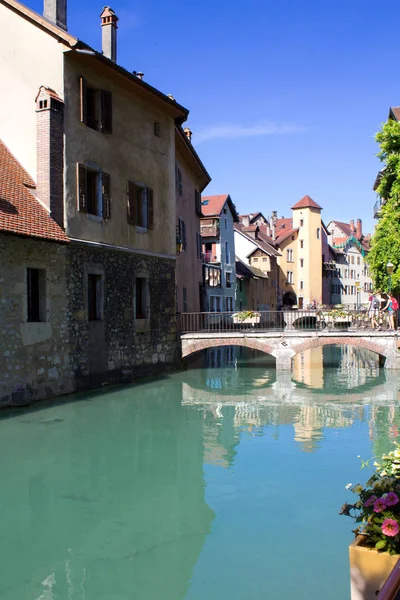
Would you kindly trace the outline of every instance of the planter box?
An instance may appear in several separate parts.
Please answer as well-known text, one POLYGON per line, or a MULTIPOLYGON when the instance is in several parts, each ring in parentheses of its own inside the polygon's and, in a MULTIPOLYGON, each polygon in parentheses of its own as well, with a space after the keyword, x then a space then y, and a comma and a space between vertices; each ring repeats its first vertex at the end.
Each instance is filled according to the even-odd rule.
POLYGON ((258 315, 244 319, 240 319, 240 318, 234 315, 232 317, 234 323, 239 324, 249 324, 254 325, 260 323, 260 315, 258 315))
POLYGON ((363 536, 357 536, 353 543, 349 547, 350 573, 351 600, 376 600, 377 594, 384 584, 400 557, 400 555, 391 555, 387 553, 383 553, 360 545, 363 536))

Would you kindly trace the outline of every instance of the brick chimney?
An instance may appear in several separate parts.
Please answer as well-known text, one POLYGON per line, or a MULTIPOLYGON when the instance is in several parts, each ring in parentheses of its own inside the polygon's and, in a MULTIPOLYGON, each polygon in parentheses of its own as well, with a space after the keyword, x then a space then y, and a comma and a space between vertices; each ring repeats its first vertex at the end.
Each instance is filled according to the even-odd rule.
POLYGON ((64 101, 52 90, 42 86, 36 98, 37 146, 37 197, 48 209, 51 217, 63 228, 64 156, 63 121, 64 101))
POLYGON ((356 226, 356 235, 357 239, 359 239, 361 238, 363 234, 362 233, 362 221, 361 219, 357 219, 356 226))
POLYGON ((350 228, 353 233, 355 233, 355 229, 354 220, 350 220, 350 228))
POLYGON ((113 10, 109 6, 105 6, 100 16, 102 29, 102 51, 104 55, 115 63, 117 59, 117 24, 118 18, 113 10))
POLYGON ((277 211, 272 211, 270 222, 271 228, 271 236, 274 241, 275 241, 276 237, 276 227, 277 215, 277 211))
POLYGON ((47 20, 61 28, 67 31, 67 0, 44 0, 44 16, 47 20))
POLYGON ((192 131, 188 127, 184 129, 184 132, 186 136, 189 140, 190 142, 192 138, 192 131))

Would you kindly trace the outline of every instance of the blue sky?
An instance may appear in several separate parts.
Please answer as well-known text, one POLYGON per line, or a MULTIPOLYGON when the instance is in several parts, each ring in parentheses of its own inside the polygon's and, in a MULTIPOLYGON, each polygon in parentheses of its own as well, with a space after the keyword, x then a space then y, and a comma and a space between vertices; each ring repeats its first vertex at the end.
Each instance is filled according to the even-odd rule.
MULTIPOLYGON (((400 105, 400 79, 397 74, 397 59, 400 52, 398 30, 400 7, 395 3, 385 10, 380 0, 337 0, 330 3, 319 0, 288 0, 276 3, 259 0, 215 1, 115 0, 111 5, 119 17, 119 63, 130 70, 143 71, 147 81, 191 110, 188 123, 193 131, 193 142, 212 178, 207 194, 230 193, 240 213, 278 210, 279 215, 290 215, 290 207, 307 193, 323 207, 323 217, 326 223, 332 218, 339 220, 363 219, 365 232, 373 228, 372 209, 376 197, 371 188, 380 164, 375 156, 377 149, 373 136, 387 116, 390 105, 400 105)), ((68 0, 69 31, 100 50, 101 44, 99 17, 103 4, 92 0, 68 0)), ((42 12, 42 0, 25 0, 26 4, 38 12, 42 12)))

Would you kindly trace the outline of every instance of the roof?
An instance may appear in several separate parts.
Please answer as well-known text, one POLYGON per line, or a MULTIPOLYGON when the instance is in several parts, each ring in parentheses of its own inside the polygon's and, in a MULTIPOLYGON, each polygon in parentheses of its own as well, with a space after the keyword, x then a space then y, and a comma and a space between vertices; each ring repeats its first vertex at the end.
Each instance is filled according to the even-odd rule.
POLYGON ((0 139, 0 231, 15 234, 60 242, 65 242, 69 241, 63 230, 50 216, 47 210, 34 195, 32 189, 36 188, 35 183, 11 153, 5 144, 0 139))
MULTIPOLYGON (((281 256, 281 253, 276 249, 266 240, 263 235, 260 240, 261 235, 259 231, 257 239, 248 234, 248 229, 240 223, 235 223, 234 228, 237 232, 244 236, 245 238, 254 243, 256 247, 262 250, 269 255, 274 256, 281 256)), ((253 250, 249 255, 253 253, 253 250)))
POLYGON ((202 196, 201 206, 203 215, 207 217, 216 216, 220 216, 225 204, 228 203, 231 212, 235 223, 237 223, 239 219, 236 209, 231 199, 229 194, 221 194, 223 195, 206 196, 202 196))
POLYGON ((389 114, 389 119, 395 120, 398 121, 400 120, 400 107, 390 107, 389 114))
POLYGON ((16 0, 0 0, 4 5, 44 31, 68 47, 69 51, 67 54, 74 57, 74 59, 89 65, 95 61, 103 66, 108 66, 115 74, 123 77, 147 95, 151 94, 155 98, 162 101, 164 107, 168 107, 169 111, 179 124, 183 122, 187 119, 189 111, 178 103, 129 71, 125 69, 88 45, 72 35, 68 32, 49 21, 43 16, 28 8, 16 0))
POLYGON ((355 231, 351 228, 350 224, 333 220, 329 223, 334 223, 347 237, 354 236, 355 236, 355 231))
POLYGON ((260 217, 262 217, 266 223, 268 221, 263 214, 259 211, 260 212, 245 214, 239 215, 239 218, 241 222, 243 218, 248 218, 250 223, 254 222, 254 221, 260 217))
POLYGON ((280 229, 292 229, 293 227, 293 219, 291 218, 280 218, 282 219, 277 219, 275 224, 276 226, 277 235, 280 229))
POLYGON ((293 210, 303 208, 315 208, 322 211, 322 207, 317 204, 310 196, 306 195, 294 205, 290 208, 293 210))
POLYGON ((193 146, 187 135, 185 134, 180 125, 175 125, 175 144, 177 149, 182 155, 191 168, 198 176, 201 182, 200 193, 211 182, 211 178, 205 167, 193 146))
POLYGON ((236 273, 239 278, 246 278, 244 277, 253 278, 263 278, 268 279, 268 275, 261 270, 254 267, 245 263, 236 255, 236 273))
POLYGON ((286 229, 281 230, 280 234, 276 236, 275 243, 277 246, 290 236, 299 231, 299 228, 294 228, 286 230, 286 229))

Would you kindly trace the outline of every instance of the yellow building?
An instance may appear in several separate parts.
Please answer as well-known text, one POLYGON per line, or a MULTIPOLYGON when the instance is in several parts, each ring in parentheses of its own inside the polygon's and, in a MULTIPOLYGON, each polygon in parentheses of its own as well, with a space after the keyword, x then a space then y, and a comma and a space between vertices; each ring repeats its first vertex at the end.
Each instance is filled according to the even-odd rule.
POLYGON ((278 257, 279 272, 278 285, 278 304, 288 307, 297 306, 301 309, 313 304, 322 304, 322 239, 324 232, 324 226, 321 219, 321 208, 316 202, 306 195, 292 207, 293 217, 277 219, 275 212, 271 220, 272 231, 275 243, 282 255, 278 257))

